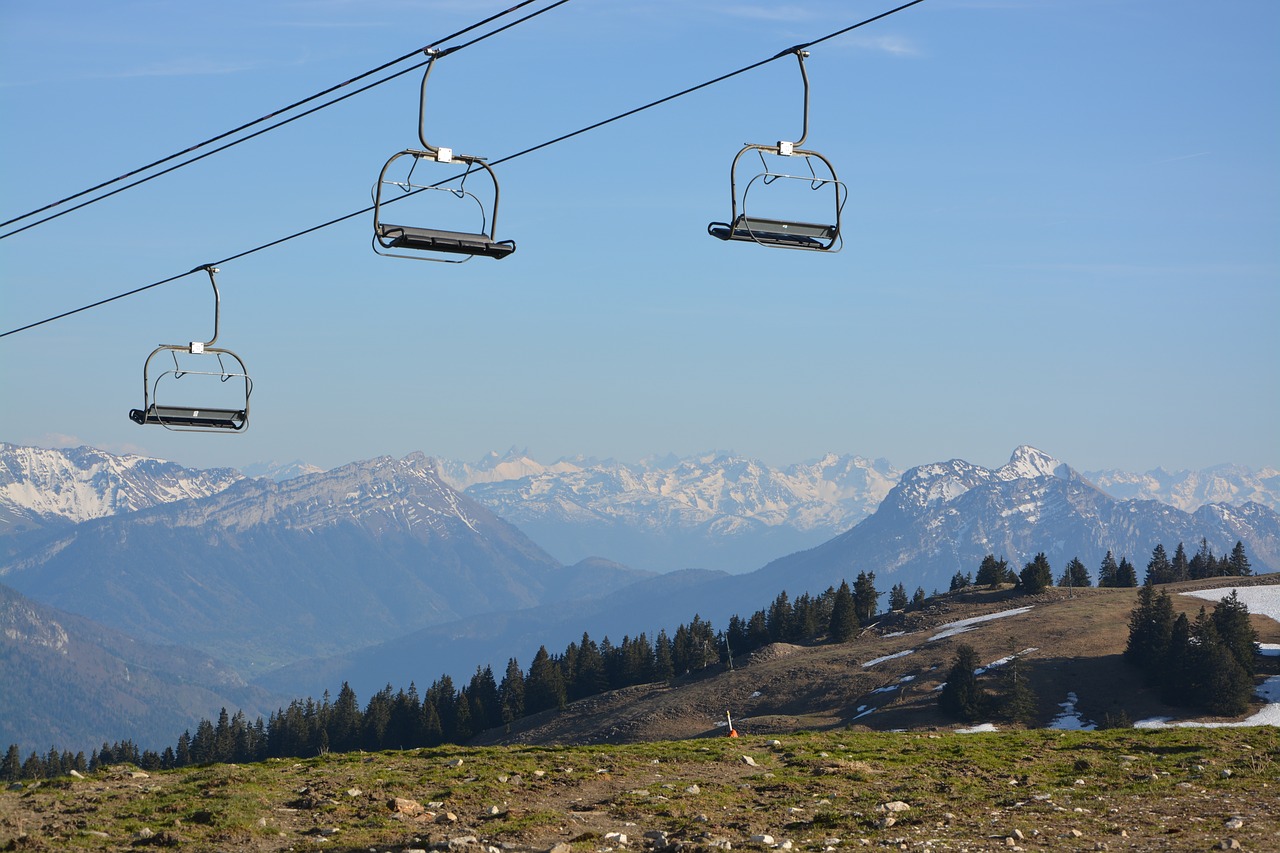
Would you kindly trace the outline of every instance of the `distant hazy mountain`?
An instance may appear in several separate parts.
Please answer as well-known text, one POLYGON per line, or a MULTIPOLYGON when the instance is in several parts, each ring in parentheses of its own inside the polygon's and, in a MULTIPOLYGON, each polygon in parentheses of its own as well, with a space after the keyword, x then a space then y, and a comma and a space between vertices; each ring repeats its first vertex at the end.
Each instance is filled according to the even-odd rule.
POLYGON ((0 583, 0 697, 0 745, 19 744, 24 750, 44 752, 49 746, 87 752, 105 742, 131 738, 143 748, 161 749, 174 743, 177 736, 203 718, 214 719, 222 707, 244 709, 251 719, 280 707, 280 699, 248 685, 235 671, 200 652, 175 646, 146 644, 88 619, 38 604, 0 583))
POLYGON ((0 535, 47 526, 86 521, 181 500, 211 496, 244 478, 234 469, 191 470, 174 463, 135 455, 114 455, 93 448, 49 449, 26 447, 0 442, 0 535))
POLYGON ((830 454, 821 459, 780 469, 729 452, 628 464, 611 460, 563 459, 546 466, 513 449, 503 456, 492 454, 474 465, 441 460, 441 474, 446 480, 518 527, 558 558, 569 563, 596 554, 634 566, 663 572, 688 566, 736 572, 748 571, 770 557, 809 547, 845 530, 874 510, 900 475, 887 461, 830 454))
POLYGON ((261 684, 274 690, 312 692, 347 681, 375 691, 396 671, 419 673, 415 661, 432 660, 456 678, 468 676, 478 664, 500 666, 513 655, 526 667, 540 643, 557 652, 585 630, 598 639, 607 635, 616 643, 623 636, 672 628, 697 614, 723 629, 732 613, 746 617, 769 604, 781 591, 818 593, 864 571, 874 573, 881 592, 901 582, 910 594, 917 588, 946 590, 956 572, 974 573, 987 553, 1005 557, 1016 570, 1043 550, 1057 577, 1071 558, 1079 556, 1094 577, 1106 549, 1132 560, 1141 575, 1155 545, 1162 543, 1171 554, 1179 541, 1193 554, 1203 536, 1219 556, 1243 540, 1256 573, 1280 570, 1280 514, 1259 504, 1209 505, 1191 514, 1153 501, 1118 501, 1095 487, 1064 463, 1026 445, 1016 449, 1007 465, 991 470, 959 460, 922 465, 906 472, 875 513, 848 531, 812 549, 781 557, 754 571, 738 575, 701 571, 678 572, 650 578, 612 594, 564 607, 540 607, 436 626, 337 658, 302 662, 268 675, 261 684))
POLYGON ((1239 465, 1220 465, 1198 471, 1185 470, 1171 473, 1159 468, 1140 474, 1115 470, 1086 472, 1084 476, 1104 491, 1118 499, 1156 500, 1189 512, 1209 503, 1242 504, 1252 502, 1280 511, 1280 470, 1270 467, 1255 471, 1239 465))
MULTIPOLYGON (((572 597, 585 585, 581 571, 561 565, 513 527, 441 481, 428 458, 418 453, 401 460, 385 457, 276 483, 265 479, 243 479, 215 495, 86 522, 0 566, 4 581, 30 597, 152 641, 200 647, 250 673, 312 655, 337 653, 398 636, 425 626, 495 610, 521 608, 572 597)), ((596 590, 607 591, 639 576, 631 570, 603 564, 591 568, 588 580, 596 590)))
POLYGON ((253 464, 240 469, 245 476, 256 478, 267 478, 278 482, 309 474, 322 473, 325 469, 299 460, 285 463, 281 463, 273 461, 253 464))

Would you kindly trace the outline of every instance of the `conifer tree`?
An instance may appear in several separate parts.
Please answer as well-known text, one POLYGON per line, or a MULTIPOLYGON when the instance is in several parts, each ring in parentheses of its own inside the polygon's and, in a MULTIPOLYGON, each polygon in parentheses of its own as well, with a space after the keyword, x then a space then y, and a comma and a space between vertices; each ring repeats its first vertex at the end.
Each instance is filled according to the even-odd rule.
POLYGON ((910 603, 904 585, 900 582, 892 587, 890 593, 890 609, 896 611, 904 611, 910 603))
POLYGON ((1091 586, 1091 579, 1087 569, 1078 558, 1073 558, 1068 564, 1058 582, 1059 587, 1079 588, 1091 586))
POLYGON ((1178 582, 1187 580, 1190 576, 1190 571, 1189 562, 1184 548, 1183 543, 1179 542, 1175 550, 1175 554, 1170 564, 1170 576, 1171 582, 1178 582))
POLYGON ((962 643, 957 649, 953 663, 939 697, 939 707, 944 713, 966 722, 972 722, 980 717, 984 709, 985 702, 974 671, 979 667, 979 660, 974 647, 962 643))
POLYGON ((986 554, 973 581, 978 585, 993 588, 1007 582, 1012 582, 1010 577, 1011 573, 1006 560, 1002 558, 998 559, 992 554, 986 554))
POLYGON ((1257 634, 1251 623, 1247 606, 1240 601, 1235 589, 1230 594, 1220 600, 1213 610, 1212 619, 1216 632, 1224 647, 1229 651, 1249 679, 1256 675, 1257 634))
POLYGON ((842 582, 836 593, 828 633, 830 640, 837 643, 845 642, 853 638, 858 628, 858 623, 853 594, 846 580, 842 582))
POLYGON ((1106 588, 1118 586, 1118 578, 1119 568, 1111 551, 1109 549, 1105 555, 1099 568, 1098 585, 1099 588, 1106 588))
POLYGON ((545 710, 563 707, 567 701, 563 676, 557 663, 552 660, 545 646, 541 646, 535 656, 525 683, 525 703, 527 714, 531 715, 545 710))
POLYGON ((10 744, 2 763, 0 763, 0 780, 12 782, 18 781, 21 775, 22 766, 19 748, 16 744, 10 744))
POLYGON ((912 597, 912 606, 915 610, 923 607, 927 599, 926 593, 922 587, 917 587, 917 588, 912 597))
POLYGON ((654 675, 657 680, 668 682, 675 678, 675 674, 672 644, 665 629, 660 629, 655 642, 655 652, 654 675))
POLYGON ((1230 555, 1229 560, 1230 575, 1240 577, 1252 575, 1251 566, 1246 554, 1242 541, 1237 541, 1230 555))
POLYGON ((1127 557, 1122 557, 1116 575, 1115 586, 1121 588, 1131 588, 1139 586, 1135 566, 1127 560, 1127 557))
POLYGON ((1172 581, 1172 568, 1162 544, 1158 543, 1153 550, 1151 558, 1148 563, 1145 584, 1163 584, 1172 581))
POLYGON ((1040 593, 1052 585, 1053 579, 1051 568, 1044 553, 1040 551, 1034 559, 1026 564, 1019 576, 1019 588, 1025 594, 1032 595, 1040 593))
POLYGON ((1172 603, 1167 593, 1163 590, 1156 592, 1150 584, 1144 584, 1138 592, 1138 602, 1130 616, 1130 631, 1124 655, 1125 660, 1143 670, 1150 682, 1158 681, 1169 650, 1174 619, 1172 603))
POLYGON ((508 662, 504 677, 499 687, 502 722, 508 724, 524 716, 524 680, 522 672, 516 659, 512 656, 508 662))
POLYGON ((878 610, 878 599, 880 594, 875 587, 875 574, 860 571, 853 588, 855 615, 859 622, 863 623, 868 622, 875 616, 878 610))

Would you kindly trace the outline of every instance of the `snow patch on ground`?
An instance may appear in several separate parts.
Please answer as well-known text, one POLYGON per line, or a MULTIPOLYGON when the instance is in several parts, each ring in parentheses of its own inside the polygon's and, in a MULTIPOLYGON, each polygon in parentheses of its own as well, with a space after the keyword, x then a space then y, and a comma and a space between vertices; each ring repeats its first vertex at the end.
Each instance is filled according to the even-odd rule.
POLYGON ((863 663, 861 667, 867 668, 887 661, 904 657, 914 653, 915 649, 912 649, 876 658, 863 663))
POLYGON ((1083 719, 1077 710, 1078 697, 1075 692, 1069 692, 1065 701, 1058 706, 1063 709, 1048 725, 1048 729, 1065 730, 1074 730, 1091 731, 1096 729, 1096 725, 1083 719))
POLYGON ((999 730, 993 723, 984 723, 969 727, 955 729, 954 731, 959 734, 964 734, 990 732, 995 732, 999 730))
POLYGON ((929 638, 928 642, 933 642, 967 632, 977 625, 989 621, 1006 617, 1020 615, 1031 610, 1032 606, 1023 607, 958 621, 941 625, 938 633, 929 638))

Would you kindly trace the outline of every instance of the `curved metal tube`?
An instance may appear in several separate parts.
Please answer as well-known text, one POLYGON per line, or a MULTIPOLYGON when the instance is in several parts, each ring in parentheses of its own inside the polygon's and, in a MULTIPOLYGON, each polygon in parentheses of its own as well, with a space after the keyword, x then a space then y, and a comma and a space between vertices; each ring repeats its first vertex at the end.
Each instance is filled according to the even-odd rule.
POLYGON ((797 147, 802 145, 807 137, 809 122, 809 99, 810 87, 804 60, 809 55, 808 51, 797 48, 794 52, 798 60, 803 82, 803 124, 801 137, 792 144, 797 147))

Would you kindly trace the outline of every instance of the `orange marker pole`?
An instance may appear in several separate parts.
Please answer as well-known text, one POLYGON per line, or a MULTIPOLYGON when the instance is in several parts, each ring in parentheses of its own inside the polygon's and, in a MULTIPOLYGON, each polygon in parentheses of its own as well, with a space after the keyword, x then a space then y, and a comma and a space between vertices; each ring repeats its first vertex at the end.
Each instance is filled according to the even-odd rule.
POLYGON ((728 710, 726 710, 726 716, 728 723, 729 730, 728 737, 733 738, 739 737, 738 731, 734 730, 731 716, 728 710))

